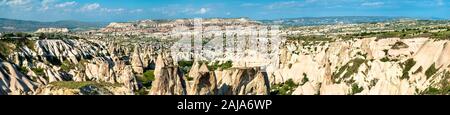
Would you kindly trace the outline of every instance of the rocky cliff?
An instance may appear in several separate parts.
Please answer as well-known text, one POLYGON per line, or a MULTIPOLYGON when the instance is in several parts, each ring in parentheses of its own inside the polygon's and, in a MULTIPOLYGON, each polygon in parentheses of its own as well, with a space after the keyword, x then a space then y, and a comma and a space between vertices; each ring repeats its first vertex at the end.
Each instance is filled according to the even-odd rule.
POLYGON ((289 41, 281 52, 280 56, 280 68, 270 73, 270 80, 271 84, 280 84, 290 79, 299 85, 295 90, 293 94, 300 95, 326 94, 339 95, 355 94, 360 95, 406 95, 419 94, 443 80, 450 80, 447 78, 450 65, 449 48, 449 41, 441 40, 441 41, 425 38, 401 39, 397 38, 381 39, 371 38, 342 41, 325 41, 305 43, 306 41, 289 41))
POLYGON ((108 51, 109 47, 115 47, 100 41, 92 41, 81 39, 51 39, 47 40, 36 40, 31 43, 33 44, 21 45, 15 45, 10 54, 1 54, 8 56, 1 60, 2 75, 1 73, 2 87, 2 94, 13 94, 34 94, 37 87, 44 87, 52 82, 69 81, 75 81, 79 82, 86 81, 92 81, 122 84, 132 91, 138 89, 138 85, 134 72, 133 74, 132 64, 127 64, 128 60, 123 58, 123 55, 113 53, 108 51))
POLYGON ((397 38, 380 39, 374 38, 361 39, 329 41, 320 40, 316 41, 289 40, 282 45, 279 54, 279 63, 265 67, 261 66, 249 67, 234 66, 230 68, 214 68, 214 63, 196 60, 187 71, 181 69, 177 61, 173 59, 170 52, 141 44, 132 44, 122 45, 111 42, 81 39, 48 39, 36 40, 24 43, 18 42, 2 42, 2 48, 6 47, 11 50, 2 51, 0 62, 0 95, 29 95, 36 94, 40 95, 91 94, 109 95, 114 94, 122 95, 135 94, 166 95, 265 95, 277 93, 300 95, 347 95, 351 94, 360 95, 401 95, 424 94, 430 91, 446 88, 450 78, 450 50, 449 41, 424 38, 401 39, 397 38))

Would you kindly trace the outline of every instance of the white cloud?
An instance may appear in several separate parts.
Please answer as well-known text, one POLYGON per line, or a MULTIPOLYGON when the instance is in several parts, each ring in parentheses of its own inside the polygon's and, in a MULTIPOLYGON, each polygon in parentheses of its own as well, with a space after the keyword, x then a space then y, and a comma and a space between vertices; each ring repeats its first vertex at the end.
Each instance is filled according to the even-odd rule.
MULTIPOLYGON (((267 8, 270 9, 275 9, 284 8, 299 7, 303 7, 304 5, 303 3, 296 1, 288 1, 284 2, 276 2, 268 5, 267 8)), ((312 2, 314 2, 313 0, 312 2)))
POLYGON ((120 13, 126 11, 126 9, 122 8, 109 8, 103 7, 98 3, 94 3, 90 4, 86 4, 77 11, 85 12, 90 11, 95 11, 107 13, 120 13))
POLYGON ((250 7, 259 6, 261 4, 253 3, 244 3, 239 6, 244 7, 250 7))
POLYGON ((54 7, 60 8, 64 8, 65 7, 77 5, 77 2, 73 1, 69 2, 66 2, 54 5, 56 6, 54 7))
MULTIPOLYGON (((33 1, 31 0, 1 0, 0 2, 0 6, 6 6, 13 9, 10 10, 19 10, 30 11, 32 10, 34 6, 33 5, 33 1)), ((36 2, 35 0, 34 2, 36 2)))
POLYGON ((99 8, 100 8, 100 4, 96 3, 91 3, 93 4, 87 4, 83 6, 80 10, 83 11, 90 11, 95 10, 99 8))
POLYGON ((364 2, 366 3, 362 3, 361 6, 374 7, 379 7, 385 4, 384 2, 364 2))
POLYGON ((26 5, 31 3, 31 0, 3 0, 2 3, 3 3, 10 6, 17 6, 26 5))
POLYGON ((100 11, 111 13, 111 12, 118 13, 126 10, 122 8, 113 9, 105 8, 101 8, 100 11))
POLYGON ((204 14, 208 12, 209 10, 209 8, 199 8, 201 9, 197 11, 196 14, 204 14))
POLYGON ((49 9, 51 4, 54 4, 52 3, 56 1, 54 0, 44 0, 40 3, 41 5, 40 10, 43 10, 44 11, 49 9))
POLYGON ((181 6, 182 5, 168 5, 170 6, 158 7, 152 8, 151 11, 160 13, 166 15, 172 16, 178 14, 176 13, 185 12, 186 9, 182 9, 181 6))
POLYGON ((143 9, 134 9, 136 10, 131 10, 130 13, 136 13, 143 12, 143 9))
POLYGON ((151 9, 152 12, 155 12, 163 14, 167 16, 184 15, 193 15, 206 14, 211 11, 211 8, 207 7, 195 7, 188 5, 173 4, 171 5, 160 7, 156 7, 151 9))

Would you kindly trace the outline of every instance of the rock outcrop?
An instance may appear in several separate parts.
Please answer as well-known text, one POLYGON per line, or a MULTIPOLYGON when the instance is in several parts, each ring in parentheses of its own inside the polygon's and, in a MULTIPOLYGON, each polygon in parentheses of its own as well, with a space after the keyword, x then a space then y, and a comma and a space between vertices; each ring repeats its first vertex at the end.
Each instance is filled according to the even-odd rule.
POLYGON ((430 86, 430 84, 438 82, 444 76, 435 74, 443 71, 448 70, 450 64, 448 52, 450 48, 447 40, 437 41, 426 38, 401 39, 397 38, 378 39, 373 38, 354 40, 330 42, 307 46, 302 46, 297 41, 287 43, 286 48, 282 49, 280 53, 280 64, 279 69, 273 71, 270 77, 271 84, 279 84, 291 79, 296 83, 301 85, 296 88, 293 94, 304 95, 312 95, 316 94, 327 95, 345 95, 349 94, 366 95, 410 95, 417 94, 430 86), (430 69, 436 68, 436 72, 425 72, 430 69), (302 83, 303 79, 308 79, 308 82, 302 83))
POLYGON ((267 75, 259 69, 255 68, 234 68, 232 69, 220 71, 216 71, 216 74, 219 86, 218 94, 221 95, 268 95, 269 93, 269 81, 267 75))
POLYGON ((4 62, 0 60, 0 82, 1 94, 19 95, 30 94, 35 91, 35 88, 36 90, 38 84, 37 84, 30 79, 25 75, 18 71, 18 68, 14 65, 10 63, 6 62, 4 62))
POLYGON ((51 84, 44 87, 38 88, 35 94, 36 95, 134 95, 135 93, 131 90, 128 88, 124 86, 105 86, 87 85, 79 88, 75 88, 56 86, 51 84))
POLYGON ((189 77, 192 77, 194 82, 193 81, 193 85, 191 85, 188 91, 188 94, 191 95, 215 95, 217 92, 217 85, 216 78, 214 75, 214 73, 209 71, 205 63, 204 63, 200 66, 194 66, 199 64, 197 62, 192 68, 190 72, 189 73, 189 77))
POLYGON ((174 66, 173 62, 170 57, 171 56, 165 55, 160 55, 157 57, 154 74, 155 75, 155 79, 152 83, 152 85, 151 89, 149 93, 151 95, 185 95, 187 94, 185 78, 184 80, 183 75, 177 66, 174 66))
POLYGON ((141 50, 140 47, 139 48, 137 44, 134 49, 134 51, 131 58, 131 64, 133 68, 133 71, 137 73, 138 74, 142 74, 144 72, 143 69, 143 65, 140 50, 141 50))

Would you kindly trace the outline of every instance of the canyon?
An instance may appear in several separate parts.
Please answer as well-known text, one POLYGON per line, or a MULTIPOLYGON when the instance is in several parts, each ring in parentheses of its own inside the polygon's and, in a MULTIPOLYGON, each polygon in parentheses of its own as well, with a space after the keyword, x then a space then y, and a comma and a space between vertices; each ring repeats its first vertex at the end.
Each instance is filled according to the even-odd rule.
MULTIPOLYGON (((256 28, 257 32, 264 32, 271 33, 260 37, 245 37, 247 33, 253 31, 230 30, 231 34, 223 33, 224 47, 219 50, 201 45, 197 46, 178 44, 171 41, 162 41, 177 36, 194 36, 193 32, 183 31, 179 32, 162 30, 152 31, 151 39, 129 38, 134 31, 141 32, 147 27, 162 27, 171 29, 183 27, 173 27, 148 20, 137 22, 141 24, 113 23, 103 29, 98 30, 98 34, 74 33, 67 33, 66 29, 62 30, 42 29, 34 34, 40 35, 34 39, 12 38, 1 39, 0 72, 0 95, 417 95, 433 93, 445 93, 450 79, 450 41, 446 39, 437 39, 429 37, 412 37, 408 38, 390 37, 355 37, 351 39, 336 38, 330 39, 289 39, 289 30, 282 29, 278 31, 263 31, 256 28), (68 35, 49 39, 53 33, 68 35), (181 51, 177 49, 190 49, 204 49, 198 52, 189 50, 181 51), (154 40, 155 35, 167 39, 154 40), (227 43, 232 37, 236 42, 227 43), (278 39, 272 39, 273 35, 279 35, 278 39), (259 55, 263 52, 271 52, 265 55, 259 55)), ((250 21, 234 20, 228 22, 221 20, 205 20, 210 24, 225 28, 237 25, 248 24, 260 29, 266 26, 250 21)), ((223 37, 216 34, 221 32, 215 29, 202 29, 203 33, 198 36, 210 36, 214 39, 223 37)), ((185 20, 175 20, 174 24, 187 23, 193 23, 185 20)), ((187 27, 195 29, 195 25, 187 27)))

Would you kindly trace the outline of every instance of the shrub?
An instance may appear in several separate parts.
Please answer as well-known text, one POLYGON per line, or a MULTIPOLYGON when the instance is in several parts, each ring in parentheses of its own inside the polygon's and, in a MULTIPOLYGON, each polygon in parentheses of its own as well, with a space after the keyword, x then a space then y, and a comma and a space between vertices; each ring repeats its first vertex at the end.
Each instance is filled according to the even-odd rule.
POLYGON ((334 82, 334 83, 338 83, 341 82, 342 79, 347 78, 356 73, 357 73, 357 72, 359 68, 362 64, 368 62, 364 59, 358 58, 351 60, 345 65, 340 68, 339 68, 337 73, 333 73, 332 77, 334 82), (344 73, 343 77, 342 78, 338 78, 343 74, 344 73), (352 64, 351 66, 349 65, 352 64))
POLYGON ((425 71, 425 75, 427 76, 427 79, 433 75, 438 71, 438 68, 435 67, 435 63, 434 63, 425 71))
POLYGON ((182 73, 187 73, 189 71, 193 64, 193 61, 180 61, 179 60, 178 65, 181 70, 182 71, 184 72, 182 73))
POLYGON ((417 70, 412 73, 415 74, 416 74, 423 71, 423 69, 421 65, 417 70))
POLYGON ((45 75, 44 70, 45 69, 39 68, 31 68, 31 69, 36 75, 40 76, 44 76, 45 75))
POLYGON ((136 95, 147 95, 150 93, 145 89, 147 88, 142 88, 136 91, 135 92, 136 95))
POLYGON ((87 86, 91 85, 93 86, 100 87, 113 86, 117 87, 122 85, 118 84, 114 84, 105 82, 99 82, 99 83, 92 81, 77 82, 73 81, 59 81, 57 82, 53 82, 49 83, 55 86, 58 87, 73 89, 77 89, 87 86))
POLYGON ((387 49, 383 49, 385 50, 381 50, 385 53, 386 57, 389 53, 388 54, 389 50, 387 49))
POLYGON ((26 67, 24 66, 18 68, 20 72, 24 74, 28 73, 28 71, 26 67))
POLYGON ((439 87, 435 87, 431 86, 424 90, 424 91, 420 93, 418 94, 427 95, 450 95, 450 83, 448 82, 450 79, 450 72, 446 71, 445 70, 442 74, 443 79, 435 84, 439 87))
POLYGON ((387 57, 384 57, 379 60, 382 62, 387 62, 391 60, 387 57))
POLYGON ((303 85, 307 82, 309 81, 309 80, 306 74, 304 73, 303 72, 303 76, 302 83, 300 85, 302 86, 303 85))
POLYGON ((186 80, 188 81, 192 81, 194 79, 192 77, 186 76, 186 80))
POLYGON ((71 69, 75 69, 75 66, 68 61, 69 60, 64 60, 61 66, 61 70, 65 72, 69 72, 71 69))
POLYGON ((137 80, 141 82, 144 87, 151 87, 152 80, 153 82, 155 79, 154 70, 146 70, 148 71, 144 72, 143 76, 137 77, 137 80))
POLYGON ((413 58, 407 60, 403 63, 400 63, 400 66, 404 68, 403 69, 402 74, 403 72, 401 79, 409 79, 409 73, 408 73, 411 69, 416 63, 417 62, 413 60, 415 59, 411 59, 413 58))
POLYGON ((231 68, 232 66, 232 61, 226 61, 225 63, 219 64, 219 62, 215 62, 212 66, 208 67, 210 70, 216 70, 220 68, 222 69, 222 70, 231 68))
POLYGON ((363 87, 359 87, 357 84, 353 84, 352 87, 351 94, 354 95, 354 94, 362 92, 364 90, 363 87))
POLYGON ((178 64, 178 66, 192 66, 193 65, 193 61, 179 61, 178 64))
POLYGON ((149 70, 144 73, 144 78, 145 78, 149 81, 154 81, 155 79, 154 70, 149 70))
POLYGON ((290 79, 285 82, 286 83, 272 85, 271 88, 271 94, 274 95, 291 95, 294 90, 298 87, 298 84, 295 84, 292 79, 290 79))
POLYGON ((391 48, 391 49, 395 49, 408 48, 409 46, 403 42, 399 41, 397 41, 391 48))

